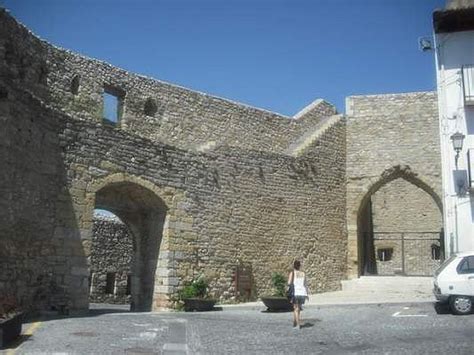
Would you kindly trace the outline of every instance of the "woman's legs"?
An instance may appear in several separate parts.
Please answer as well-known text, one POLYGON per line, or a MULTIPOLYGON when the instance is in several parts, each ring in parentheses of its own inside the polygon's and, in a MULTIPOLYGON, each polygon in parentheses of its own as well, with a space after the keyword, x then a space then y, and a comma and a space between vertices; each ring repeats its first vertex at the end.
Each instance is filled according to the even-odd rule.
POLYGON ((296 320, 296 322, 299 328, 301 325, 301 317, 300 306, 298 303, 296 306, 295 313, 297 322, 296 320))
POLYGON ((294 303, 293 304, 293 325, 295 328, 298 324, 298 314, 299 308, 298 304, 294 303))
POLYGON ((301 307, 302 309, 301 305, 298 305, 298 324, 300 328, 302 324, 301 313, 301 307))

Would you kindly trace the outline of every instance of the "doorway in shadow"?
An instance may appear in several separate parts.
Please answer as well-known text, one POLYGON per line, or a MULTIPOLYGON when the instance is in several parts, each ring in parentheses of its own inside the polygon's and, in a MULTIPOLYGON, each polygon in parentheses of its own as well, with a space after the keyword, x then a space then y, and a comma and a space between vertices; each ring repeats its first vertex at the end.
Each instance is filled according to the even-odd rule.
MULTIPOLYGON (((94 209, 92 241, 90 260, 89 295, 89 302, 95 304, 107 304, 109 308, 116 308, 108 305, 117 305, 117 309, 126 309, 122 306, 128 305, 130 309, 131 297, 132 260, 134 253, 133 237, 127 226, 118 217, 109 211, 101 209, 94 209)), ((94 308, 98 306, 94 304, 94 308)))
MULTIPOLYGON (((105 255, 109 254, 109 261, 104 263, 99 277, 101 278, 100 287, 110 297, 125 297, 130 303, 130 311, 151 311, 152 307, 155 281, 155 274, 166 214, 167 208, 163 200, 150 190, 136 183, 130 182, 114 182, 106 185, 96 192, 95 199, 95 209, 108 211, 109 216, 116 216, 116 222, 120 221, 123 225, 121 231, 115 230, 116 234, 106 241, 98 236, 98 240, 104 242, 109 247, 113 247, 109 253, 100 241, 97 245, 102 245, 102 250, 96 254, 105 255), (120 255, 120 249, 129 255, 120 255), (115 267, 112 265, 116 257, 115 267), (119 267, 123 269, 119 273, 119 267), (129 236, 127 241, 125 235, 129 236)), ((94 287, 95 275, 91 275, 91 283, 94 287)))
POLYGON ((358 236, 358 253, 359 275, 393 275, 426 276, 431 275, 441 262, 444 245, 443 241, 441 203, 439 197, 424 183, 412 174, 407 174, 400 170, 394 169, 371 187, 362 202, 358 212, 357 228, 358 236))

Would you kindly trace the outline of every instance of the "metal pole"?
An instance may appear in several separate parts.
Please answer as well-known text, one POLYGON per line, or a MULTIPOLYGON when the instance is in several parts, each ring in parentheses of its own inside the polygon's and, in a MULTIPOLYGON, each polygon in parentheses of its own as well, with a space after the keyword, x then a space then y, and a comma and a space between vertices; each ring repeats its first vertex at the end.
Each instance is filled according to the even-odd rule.
POLYGON ((402 274, 405 275, 405 256, 404 239, 404 233, 401 233, 401 240, 402 258, 402 274))

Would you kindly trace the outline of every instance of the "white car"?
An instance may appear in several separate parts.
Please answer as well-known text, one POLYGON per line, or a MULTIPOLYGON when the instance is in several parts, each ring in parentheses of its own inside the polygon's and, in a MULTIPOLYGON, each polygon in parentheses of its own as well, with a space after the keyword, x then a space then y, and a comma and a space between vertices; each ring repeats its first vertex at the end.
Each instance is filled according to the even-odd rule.
POLYGON ((434 275, 434 287, 433 292, 437 300, 441 303, 449 303, 450 308, 453 313, 461 315, 468 314, 472 312, 474 308, 474 251, 455 254, 445 261, 436 271, 434 275))

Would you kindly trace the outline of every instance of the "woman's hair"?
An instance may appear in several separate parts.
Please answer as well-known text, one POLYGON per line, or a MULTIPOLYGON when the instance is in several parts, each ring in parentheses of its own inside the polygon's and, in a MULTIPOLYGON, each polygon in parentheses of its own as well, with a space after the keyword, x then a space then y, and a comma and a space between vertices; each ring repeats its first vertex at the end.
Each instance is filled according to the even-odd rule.
POLYGON ((293 265, 295 270, 299 270, 301 266, 301 264, 299 260, 295 260, 293 265))

